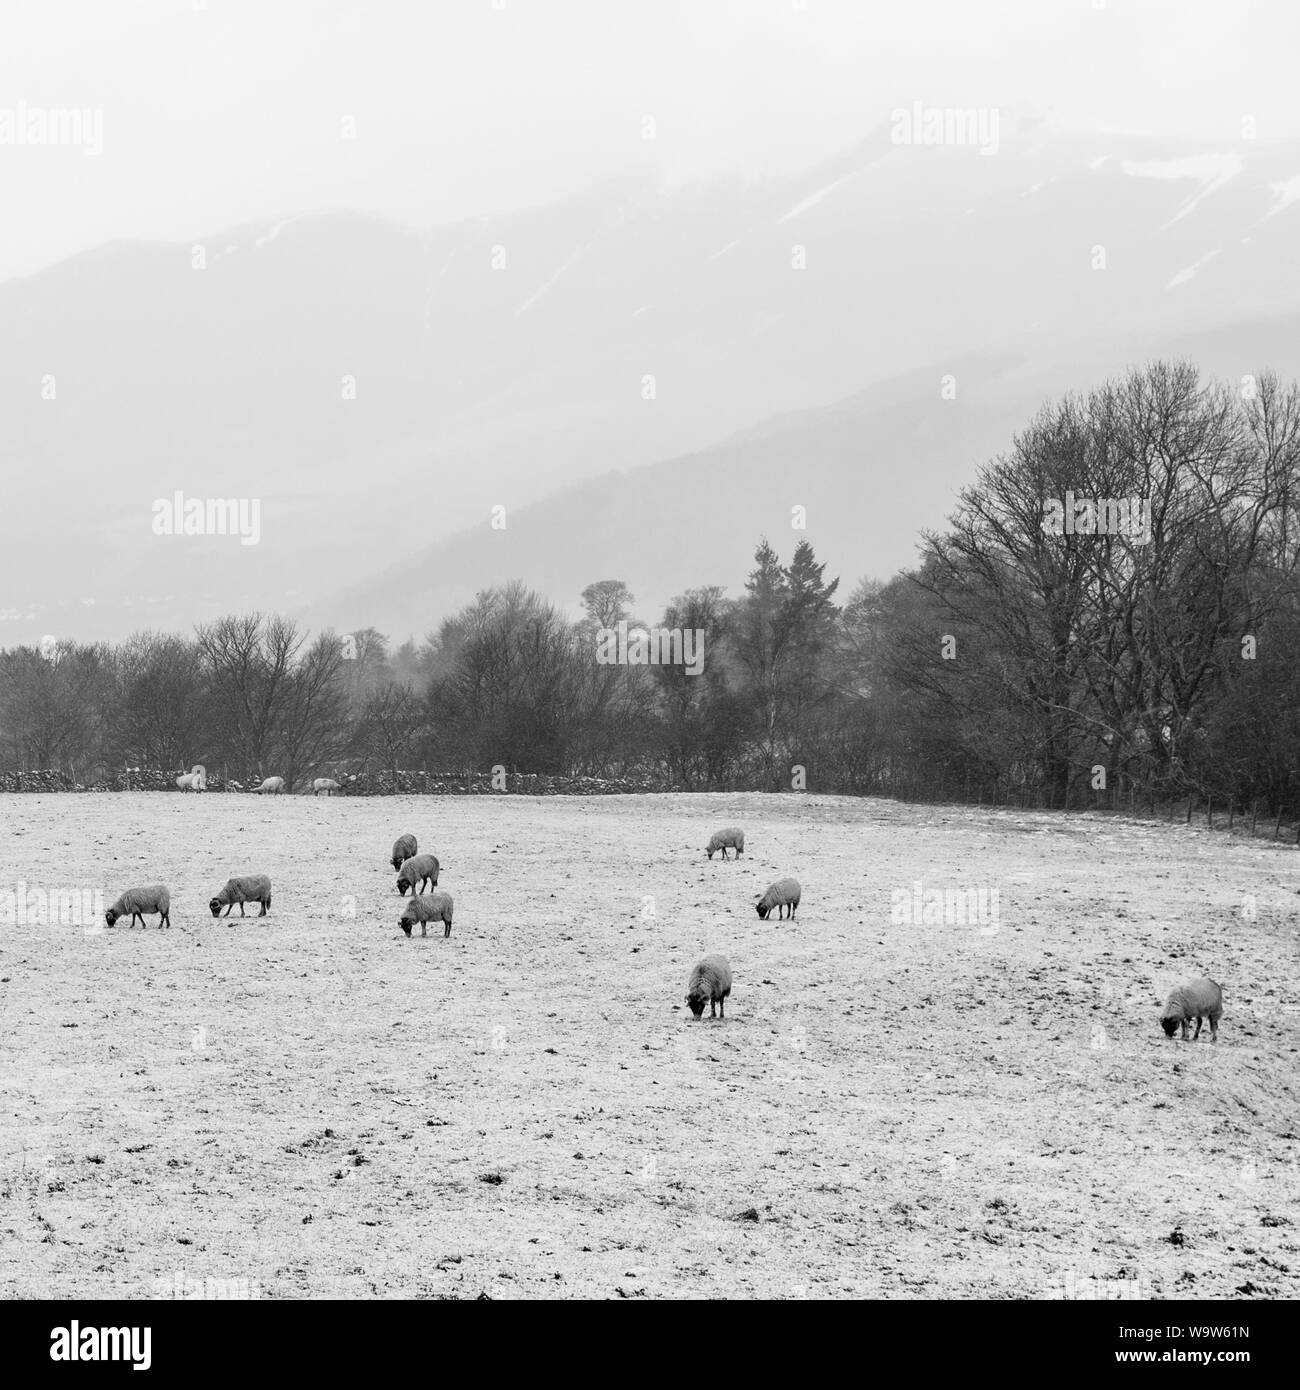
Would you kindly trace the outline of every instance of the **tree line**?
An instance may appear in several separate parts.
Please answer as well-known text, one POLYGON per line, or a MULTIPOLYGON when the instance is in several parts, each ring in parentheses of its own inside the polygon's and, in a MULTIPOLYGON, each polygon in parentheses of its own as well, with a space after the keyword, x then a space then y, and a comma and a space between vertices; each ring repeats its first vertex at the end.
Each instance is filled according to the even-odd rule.
POLYGON ((1124 796, 1151 804, 1198 797, 1300 815, 1297 528, 1292 519, 1300 454, 1300 393, 1270 375, 1238 386, 1203 382, 1192 365, 1159 363, 1044 407, 960 494, 945 528, 922 535, 917 564, 885 582, 865 577, 845 596, 804 538, 785 561, 764 538, 740 595, 707 585, 679 595, 651 622, 621 580, 596 580, 583 591, 580 620, 516 580, 485 590, 421 641, 394 648, 379 630, 311 635, 281 615, 231 615, 184 635, 142 632, 119 644, 59 642, 51 652, 24 646, 0 652, 0 756, 5 770, 59 768, 86 782, 125 767, 185 768, 196 762, 245 782, 278 773, 293 787, 314 775, 416 768, 644 777, 680 789, 799 789, 994 800, 1067 808, 1124 796), (608 660, 609 633, 625 624, 701 635, 701 667, 608 660))

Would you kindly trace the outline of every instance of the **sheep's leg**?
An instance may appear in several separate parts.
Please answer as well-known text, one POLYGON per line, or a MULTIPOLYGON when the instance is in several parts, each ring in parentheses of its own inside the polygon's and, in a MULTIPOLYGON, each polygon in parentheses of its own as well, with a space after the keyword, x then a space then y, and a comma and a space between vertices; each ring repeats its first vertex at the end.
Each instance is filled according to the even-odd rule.
POLYGON ((427 922, 421 922, 422 930, 422 938, 427 938, 427 922))
POLYGON ((451 923, 447 922, 445 925, 444 938, 445 939, 449 938, 451 931, 451 923))
POLYGON ((1216 1016, 1212 1015, 1210 1017, 1211 1035, 1211 1042, 1217 1042, 1217 1024, 1218 1020, 1216 1016))
POLYGON ((711 999, 710 1002, 710 1018, 716 1018, 717 1014, 715 1001, 711 999))
POLYGON ((721 1018, 725 1020, 725 999, 719 999, 719 1014, 721 1018))
POLYGON ((1189 1040, 1189 1020, 1183 1019, 1180 1024, 1181 1040, 1189 1040))
POLYGON ((1196 1022, 1196 1028, 1192 1040, 1197 1040, 1202 1028, 1203 1020, 1201 1015, 1197 1015, 1196 1022))
POLYGON ((261 910, 258 916, 263 916, 267 915, 268 905, 268 900, 262 900, 261 905, 261 910))
POLYGON ((246 915, 244 901, 241 899, 239 904, 241 908, 241 917, 244 917, 246 915))

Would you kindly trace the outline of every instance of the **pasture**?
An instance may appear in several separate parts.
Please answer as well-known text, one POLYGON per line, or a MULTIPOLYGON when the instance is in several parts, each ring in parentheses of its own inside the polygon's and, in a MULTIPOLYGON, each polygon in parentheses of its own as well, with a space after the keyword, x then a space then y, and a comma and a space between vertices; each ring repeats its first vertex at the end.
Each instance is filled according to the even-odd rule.
POLYGON ((1300 955, 1297 851, 1175 824, 817 796, 401 797, 372 799, 133 794, 0 796, 0 890, 100 890, 106 906, 128 885, 166 882, 173 928, 8 922, 0 930, 0 1296, 142 1297, 212 1279, 268 1297, 1057 1297, 1082 1293, 1223 1297, 1300 1297, 1300 955), (389 849, 405 829, 442 860, 441 887, 455 896, 454 932, 404 939, 389 849), (1204 973, 1224 987, 1219 1044, 1166 1041, 1156 1017, 1171 985, 1204 973), (735 982, 724 1021, 692 1022, 683 996, 691 966, 710 951, 728 956, 735 982), (213 920, 207 902, 231 874, 271 875, 271 916, 213 920), (927 890, 997 890, 985 921, 904 920, 927 890), (796 922, 758 921, 754 898, 784 873, 804 885, 796 922), (733 823, 747 832, 743 859, 704 858, 710 832, 733 823))

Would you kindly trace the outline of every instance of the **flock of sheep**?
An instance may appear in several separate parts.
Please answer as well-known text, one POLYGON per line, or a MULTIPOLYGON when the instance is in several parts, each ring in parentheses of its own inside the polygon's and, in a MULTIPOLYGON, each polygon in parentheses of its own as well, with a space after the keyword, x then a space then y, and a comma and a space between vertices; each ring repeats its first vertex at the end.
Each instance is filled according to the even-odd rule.
MULTIPOLYGON (((207 790, 206 777, 206 768, 202 765, 195 765, 189 773, 182 774, 174 780, 179 791, 203 791, 207 790)), ((256 794, 284 794, 286 787, 285 778, 278 776, 267 777, 259 786, 251 789, 256 794)), ((313 795, 331 795, 341 789, 339 783, 334 779, 322 777, 314 779, 312 785, 313 795)), ((241 784, 235 782, 230 784, 232 788, 239 789, 241 784)))
MULTIPOLYGON (((442 923, 445 939, 450 937, 453 917, 453 896, 437 887, 441 865, 433 853, 419 853, 417 838, 407 832, 396 839, 390 857, 400 897, 412 893, 399 918, 399 925, 409 939, 416 923, 427 938, 429 923, 442 923)), ((1158 1020, 1168 1038, 1181 1028, 1181 1039, 1187 1040, 1191 1021, 1197 1022, 1193 1040, 1199 1038, 1203 1020, 1210 1022, 1211 1041, 1215 1043, 1223 1009, 1222 988, 1206 977, 1182 983, 1171 992, 1158 1020)), ((710 1006, 710 1017, 725 1018, 725 1001, 732 989, 731 967, 725 956, 709 954, 696 964, 688 978, 686 1001, 696 1021, 701 1021, 705 1003, 710 1006)), ((266 916, 271 906, 271 882, 267 875, 257 874, 231 878, 208 903, 213 916, 230 915, 236 903, 244 916, 246 903, 260 903, 260 916, 266 916)), ((143 929, 145 913, 159 913, 159 925, 170 925, 170 894, 166 886, 158 884, 126 890, 105 914, 108 927, 129 913, 132 926, 138 917, 143 929)), ((771 883, 755 904, 759 918, 766 921, 774 908, 779 920, 793 920, 801 898, 801 886, 795 878, 785 877, 771 883)), ((709 860, 719 851, 725 861, 731 849, 737 859, 744 854, 745 834, 739 827, 727 827, 713 834, 705 849, 709 860)), ((283 779, 273 777, 256 790, 283 791, 283 779)), ((316 790, 338 789, 329 779, 317 779, 316 790)), ((189 777, 203 773, 198 766, 189 777)))
MULTIPOLYGON (((451 894, 437 888, 441 864, 433 853, 420 853, 416 836, 405 832, 394 843, 390 857, 400 897, 412 894, 399 916, 399 925, 409 939, 416 924, 420 924, 422 937, 427 937, 429 923, 442 923, 445 939, 451 936, 454 904, 451 894)), ((732 981, 728 960, 713 954, 696 964, 688 981, 687 1001, 696 1020, 701 1019, 705 1002, 710 1004, 710 1017, 725 1016, 723 1002, 730 995, 732 981)), ((145 914, 159 914, 159 925, 170 926, 170 891, 164 884, 127 889, 104 914, 109 928, 126 916, 145 927, 145 914)), ((247 903, 260 904, 259 916, 267 916, 271 905, 271 881, 264 873, 231 878, 208 903, 213 916, 230 915, 237 903, 242 917, 247 903)), ((801 887, 795 879, 786 877, 772 883, 755 904, 759 917, 765 921, 775 907, 779 918, 793 920, 801 898, 801 887)), ((744 832, 730 826, 713 834, 705 850, 710 861, 718 850, 726 860, 730 848, 738 859, 744 853, 744 832)), ((192 789, 202 790, 203 769, 197 766, 190 775, 192 789)), ((282 791, 283 779, 273 778, 276 788, 265 783, 256 790, 282 791)), ((317 790, 337 789, 335 782, 324 788, 319 780, 317 790)))

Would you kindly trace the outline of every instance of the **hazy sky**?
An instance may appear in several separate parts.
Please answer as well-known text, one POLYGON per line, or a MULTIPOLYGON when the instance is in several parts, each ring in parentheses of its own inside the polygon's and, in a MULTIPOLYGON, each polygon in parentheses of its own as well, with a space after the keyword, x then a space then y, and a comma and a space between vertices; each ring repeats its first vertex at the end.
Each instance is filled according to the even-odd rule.
POLYGON ((427 224, 544 201, 610 171, 652 160, 669 182, 726 172, 753 175, 802 167, 843 148, 898 105, 1034 107, 1070 123, 1235 141, 1245 114, 1256 116, 1260 137, 1300 135, 1292 63, 1300 34, 1300 9, 1288 0, 1258 5, 1236 0, 918 0, 885 4, 868 0, 255 0, 0 0, 0 183, 5 211, 0 278, 23 273, 115 237, 196 238, 235 223, 324 208, 349 208, 427 224), (76 107, 102 114, 103 153, 2 141, 24 110, 76 107), (653 143, 641 137, 646 114, 657 121, 653 143))

